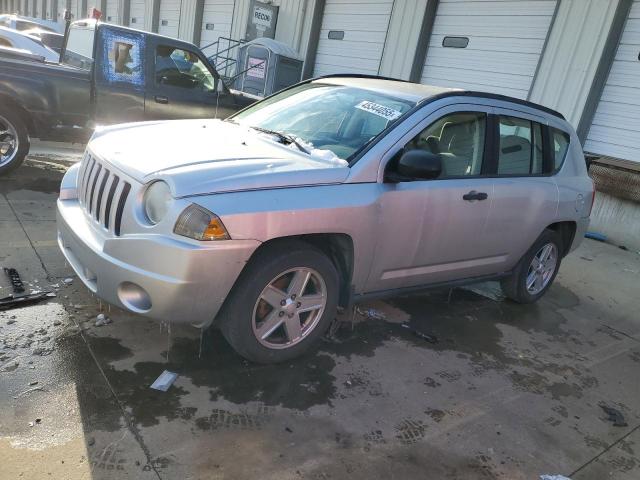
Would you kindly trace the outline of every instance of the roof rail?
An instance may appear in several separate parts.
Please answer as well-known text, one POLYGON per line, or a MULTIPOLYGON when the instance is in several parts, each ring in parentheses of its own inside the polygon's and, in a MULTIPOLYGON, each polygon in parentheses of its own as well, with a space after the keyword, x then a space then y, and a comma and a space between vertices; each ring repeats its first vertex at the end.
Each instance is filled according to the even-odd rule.
POLYGON ((534 109, 542 111, 557 117, 563 120, 566 120, 564 116, 559 112, 548 107, 529 101, 505 95, 486 92, 466 90, 450 90, 452 91, 443 92, 427 99, 429 102, 440 98, 444 98, 454 96, 471 96, 504 101, 521 105, 534 109))
POLYGON ((343 74, 331 74, 312 78, 308 80, 315 80, 331 78, 354 78, 375 79, 382 80, 395 81, 407 83, 413 83, 406 80, 402 79, 383 76, 377 75, 366 74, 348 73, 343 74))
MULTIPOLYGON (((525 106, 542 111, 555 116, 565 121, 565 117, 559 112, 550 108, 530 101, 504 95, 478 91, 468 90, 452 90, 444 92, 425 99, 430 102, 439 98, 443 98, 453 96, 471 96, 501 100, 525 106)), ((348 74, 332 74, 314 78, 308 80, 315 80, 331 78, 362 78, 396 81, 407 83, 416 83, 401 79, 394 78, 376 75, 346 73, 348 74)))

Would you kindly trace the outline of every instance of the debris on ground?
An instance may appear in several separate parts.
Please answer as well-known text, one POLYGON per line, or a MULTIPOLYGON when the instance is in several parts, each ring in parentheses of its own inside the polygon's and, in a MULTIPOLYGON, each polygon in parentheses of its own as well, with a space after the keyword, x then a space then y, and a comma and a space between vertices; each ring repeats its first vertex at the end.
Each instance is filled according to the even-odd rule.
POLYGON ((24 285, 21 279, 19 274, 15 268, 4 268, 5 274, 9 277, 12 287, 14 293, 23 293, 25 290, 24 285))
POLYGON ((626 422, 623 414, 618 409, 602 404, 599 405, 608 416, 607 420, 613 422, 613 426, 620 427, 624 427, 628 426, 627 422, 626 422))
POLYGON ((111 323, 112 321, 111 319, 102 313, 101 313, 96 316, 95 326, 98 327, 103 326, 111 323))
POLYGON ((69 277, 63 280, 64 283, 68 285, 72 283, 73 283, 73 278, 69 277))
POLYGON ((154 382, 150 387, 150 388, 161 391, 166 392, 174 382, 178 376, 177 373, 172 372, 164 370, 158 378, 154 382))
POLYGON ((546 474, 544 475, 540 475, 540 480, 571 480, 571 479, 565 476, 561 475, 550 475, 546 474))
POLYGON ((17 308, 26 304, 31 304, 39 302, 49 298, 56 297, 55 293, 44 291, 34 291, 29 294, 17 295, 11 295, 0 299, 0 310, 9 310, 7 309, 17 308))
POLYGON ((386 319, 386 315, 384 313, 372 308, 371 308, 364 310, 357 307, 356 310, 357 313, 362 316, 372 320, 384 320, 386 319))
POLYGON ((414 328, 408 323, 403 323, 402 322, 401 327, 409 330, 413 334, 417 337, 422 339, 428 342, 433 344, 438 343, 438 338, 434 335, 427 334, 418 330, 414 328))

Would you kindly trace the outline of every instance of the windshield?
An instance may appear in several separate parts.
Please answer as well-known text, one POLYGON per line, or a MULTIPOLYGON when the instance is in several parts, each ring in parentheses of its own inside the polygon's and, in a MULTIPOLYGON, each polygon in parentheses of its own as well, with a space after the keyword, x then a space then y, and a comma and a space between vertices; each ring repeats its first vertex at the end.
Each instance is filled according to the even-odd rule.
POLYGON ((289 135, 307 146, 312 154, 327 152, 331 152, 341 159, 348 161, 360 150, 397 120, 401 114, 413 107, 415 103, 372 91, 348 86, 313 83, 307 83, 278 94, 254 105, 231 118, 240 124, 289 135))

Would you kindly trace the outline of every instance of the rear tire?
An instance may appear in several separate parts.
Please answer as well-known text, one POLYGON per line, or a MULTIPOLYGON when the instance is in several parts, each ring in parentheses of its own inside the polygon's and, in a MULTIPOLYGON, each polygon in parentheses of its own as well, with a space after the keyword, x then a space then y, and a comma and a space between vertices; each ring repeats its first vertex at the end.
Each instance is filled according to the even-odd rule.
POLYGON ((545 294, 555 279, 561 263, 561 253, 563 249, 562 240, 557 231, 546 229, 518 263, 510 276, 502 280, 501 285, 504 294, 510 299, 518 303, 527 304, 535 302, 545 294))
POLYGON ((29 137, 27 128, 24 122, 20 116, 16 111, 0 105, 0 176, 8 173, 21 165, 29 151, 30 145, 29 137))
POLYGON ((282 362, 295 358, 312 348, 328 328, 336 315, 339 290, 339 275, 333 263, 322 251, 302 241, 290 240, 268 246, 256 254, 239 277, 220 314, 219 323, 222 333, 237 353, 251 361, 264 364, 282 362))

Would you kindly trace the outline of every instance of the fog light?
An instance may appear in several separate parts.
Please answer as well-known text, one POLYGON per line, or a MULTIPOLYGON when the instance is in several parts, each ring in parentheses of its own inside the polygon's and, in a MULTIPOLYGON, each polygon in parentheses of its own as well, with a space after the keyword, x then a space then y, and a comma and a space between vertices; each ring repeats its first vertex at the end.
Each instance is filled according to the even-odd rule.
POLYGON ((152 305, 150 296, 142 287, 132 282, 122 282, 118 287, 117 291, 118 297, 122 304, 134 312, 143 313, 149 311, 152 305))

